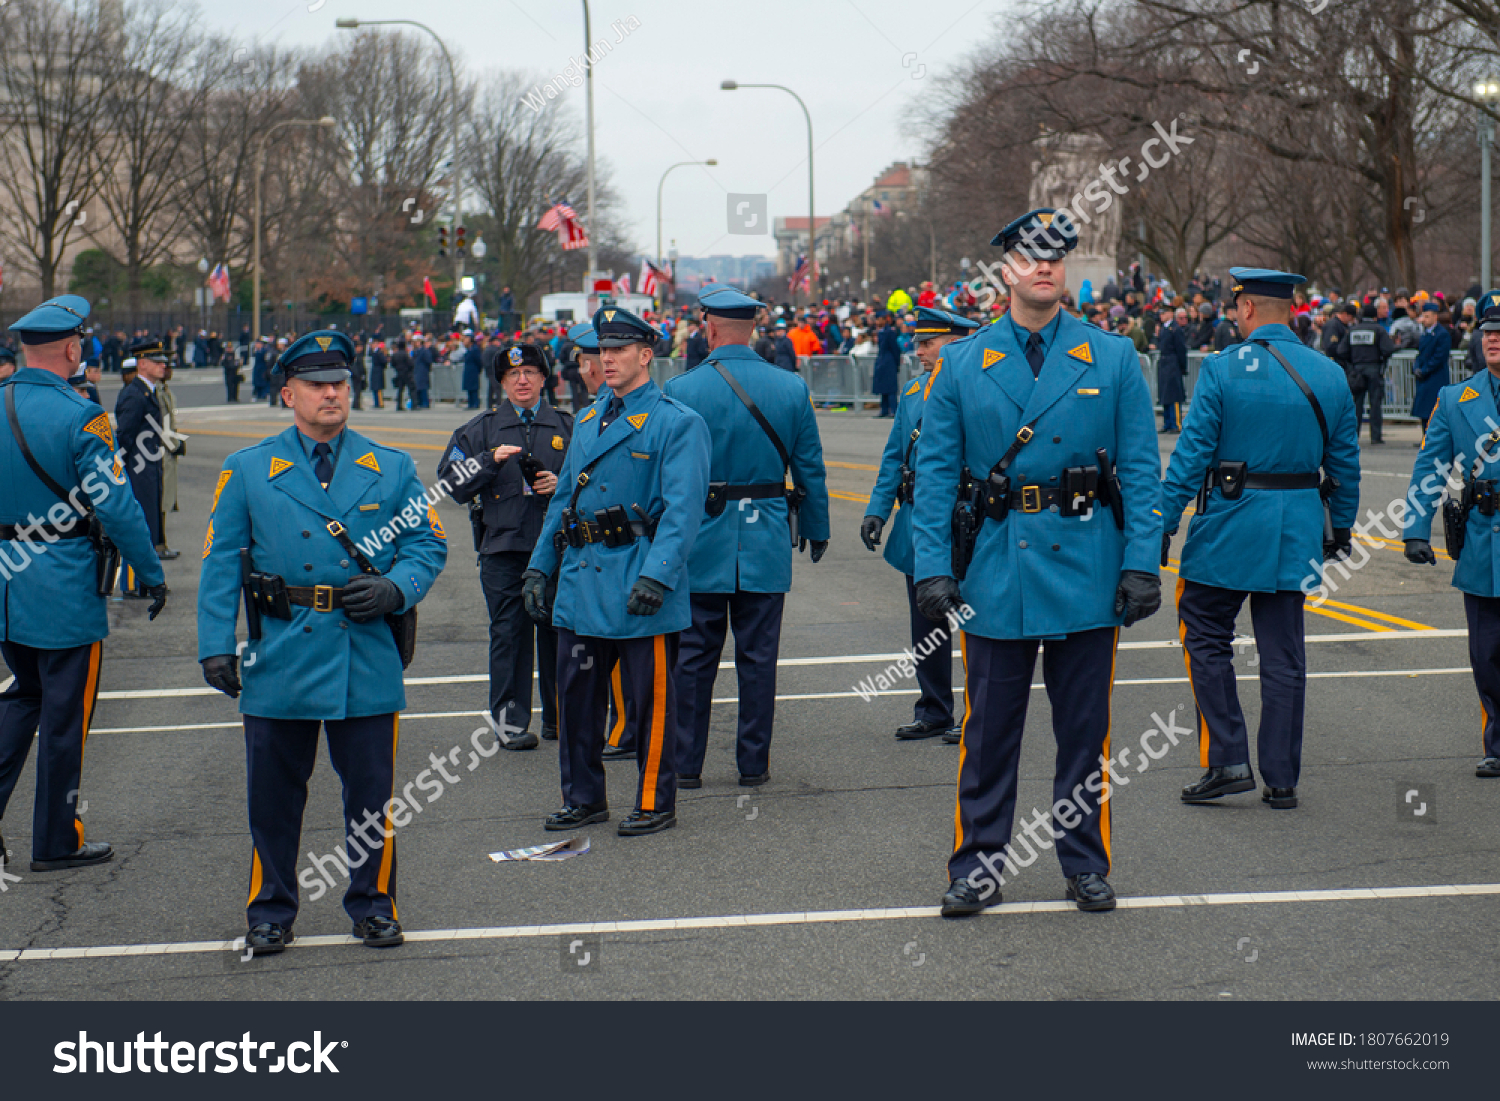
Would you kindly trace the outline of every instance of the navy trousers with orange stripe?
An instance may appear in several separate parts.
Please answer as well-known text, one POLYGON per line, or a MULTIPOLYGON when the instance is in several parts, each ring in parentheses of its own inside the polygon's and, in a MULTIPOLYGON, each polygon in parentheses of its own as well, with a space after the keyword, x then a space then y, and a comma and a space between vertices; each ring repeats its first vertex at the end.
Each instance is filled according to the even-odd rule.
POLYGON ((602 754, 606 738, 605 724, 612 673, 617 663, 624 704, 625 735, 636 746, 639 775, 635 804, 637 810, 662 811, 674 810, 677 787, 677 750, 674 736, 676 696, 672 675, 677 659, 679 635, 674 633, 638 638, 614 639, 582 636, 558 627, 559 754, 564 805, 597 805, 608 803, 602 754))
POLYGON ((757 776, 767 773, 774 720, 777 663, 785 593, 693 593, 692 624, 683 634, 677 673, 678 685, 677 739, 680 767, 683 775, 700 776, 707 751, 713 691, 727 631, 732 625, 735 641, 735 664, 738 682, 736 758, 740 775, 757 776))
POLYGON ((390 713, 339 720, 289 720, 243 715, 246 740, 249 822, 254 846, 246 921, 250 928, 265 921, 290 926, 297 916, 299 900, 296 875, 308 782, 316 761, 320 726, 326 729, 330 759, 343 784, 343 811, 347 832, 340 845, 323 844, 308 854, 311 866, 302 873, 310 890, 325 880, 349 879, 343 905, 355 923, 375 914, 397 919, 396 902, 397 869, 395 836, 386 839, 386 807, 394 795, 394 767, 399 728, 398 716, 390 713))
POLYGON ((84 748, 97 696, 102 640, 83 646, 58 650, 38 649, 11 642, 0 642, 0 650, 15 679, 0 696, 0 817, 2 819, 34 741, 39 742, 32 836, 32 860, 42 861, 60 858, 77 850, 84 842, 84 826, 77 814, 84 748))
POLYGON ((629 750, 635 750, 634 732, 626 720, 626 706, 623 691, 623 686, 618 662, 610 669, 610 693, 606 723, 607 736, 606 740, 609 747, 629 750))
POLYGON ((1469 649, 1472 670, 1483 710, 1482 740, 1485 757, 1500 757, 1500 733, 1497 729, 1500 713, 1500 598, 1482 597, 1465 593, 1464 602, 1469 631, 1469 649))
POLYGON ((949 862, 949 879, 966 878, 986 868, 1001 869, 1010 844, 1010 866, 1002 872, 1008 877, 1034 862, 1040 847, 1025 835, 1025 823, 1058 809, 1051 826, 1033 826, 1030 835, 1056 847, 1065 878, 1087 873, 1110 873, 1110 820, 1108 775, 1100 760, 1109 756, 1110 702, 1118 628, 1100 628, 1049 640, 998 640, 962 634, 967 699, 958 779, 954 850, 949 862), (1038 647, 1043 649, 1043 676, 1052 710, 1056 751, 1052 804, 1025 812, 1022 833, 1012 842, 1021 747, 1038 647))
POLYGON ((1232 652, 1236 617, 1248 595, 1259 663, 1261 715, 1257 739, 1258 761, 1264 784, 1273 787, 1296 787, 1300 774, 1305 698, 1304 594, 1300 591, 1246 592, 1213 587, 1184 579, 1179 580, 1177 603, 1184 657, 1198 713, 1201 767, 1210 768, 1250 763, 1247 725, 1238 698, 1232 652))

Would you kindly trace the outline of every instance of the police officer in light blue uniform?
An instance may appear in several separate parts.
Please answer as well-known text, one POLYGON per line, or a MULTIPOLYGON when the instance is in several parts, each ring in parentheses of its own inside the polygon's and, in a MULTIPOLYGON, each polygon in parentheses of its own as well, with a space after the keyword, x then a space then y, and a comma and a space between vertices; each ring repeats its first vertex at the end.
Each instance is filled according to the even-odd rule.
POLYGON ((608 386, 603 383, 602 368, 600 364, 600 348, 598 339, 591 322, 584 322, 569 329, 568 339, 573 345, 579 368, 579 374, 591 402, 602 400, 607 401, 612 395, 608 386))
MULTIPOLYGON (((77 295, 63 295, 43 303, 10 326, 24 345, 27 364, 0 385, 5 411, 0 417, 0 650, 14 679, 0 696, 0 819, 5 811, 35 741, 38 758, 31 845, 33 873, 104 863, 114 856, 110 844, 86 841, 83 821, 77 816, 83 754, 97 697, 103 640, 109 632, 106 594, 113 578, 101 576, 101 551, 89 537, 92 512, 124 555, 137 564, 154 620, 166 603, 167 589, 144 514, 125 480, 107 413, 67 384, 83 360, 83 325, 91 304, 77 295)), ((4 838, 0 836, 0 869, 7 861, 4 838)))
POLYGON ((639 769, 635 809, 618 826, 623 837, 654 833, 676 824, 675 668, 679 635, 692 621, 687 561, 702 517, 708 479, 710 441, 708 427, 697 413, 662 393, 648 375, 657 331, 627 310, 612 306, 598 310, 593 320, 610 395, 578 416, 555 494, 522 587, 527 610, 539 622, 550 617, 558 633, 559 752, 564 806, 545 821, 548 830, 568 830, 609 819, 602 757, 606 700, 611 668, 618 660, 628 725, 633 726, 639 769), (555 607, 547 604, 547 582, 556 575, 555 607))
POLYGON ((1070 898, 1083 910, 1113 910, 1116 898, 1110 884, 1109 742, 1111 689, 1118 632, 1159 608, 1160 469, 1151 399, 1132 342, 1074 318, 1060 308, 1066 282, 1064 259, 1077 242, 1076 228, 1062 214, 1042 208, 1022 216, 995 236, 1012 302, 1007 316, 970 337, 947 346, 927 399, 917 470, 914 533, 918 607, 932 620, 962 619, 967 708, 962 733, 953 852, 941 911, 947 916, 969 915, 1000 901, 1014 811, 1021 742, 1038 648, 1045 645, 1043 673, 1052 705, 1057 761, 1053 792, 1059 820, 1052 830, 1070 898), (979 522, 962 586, 956 578, 965 556, 954 556, 954 520, 979 522), (978 489, 959 494, 966 471, 978 489))
POLYGON ((1466 488, 1449 506, 1465 508, 1461 551, 1449 539, 1448 552, 1456 561, 1451 584, 1464 593, 1471 665, 1482 708, 1483 755, 1475 771, 1478 778, 1500 778, 1500 635, 1500 509, 1497 505, 1497 488, 1500 484, 1500 306, 1499 302, 1484 313, 1476 337, 1486 370, 1467 380, 1441 389, 1417 458, 1407 496, 1408 508, 1403 522, 1406 559, 1417 564, 1436 564, 1436 556, 1430 544, 1431 526, 1454 462, 1460 464, 1466 488))
POLYGON ((1182 553, 1176 599, 1185 659, 1198 711, 1201 764, 1208 772, 1181 792, 1183 803, 1202 803, 1255 788, 1246 725, 1238 700, 1231 652, 1236 617, 1248 595, 1258 650, 1262 708, 1257 748, 1267 803, 1275 809, 1296 808, 1305 701, 1304 600, 1320 583, 1324 557, 1348 556, 1360 482, 1356 413, 1343 371, 1325 355, 1303 345, 1288 325, 1293 289, 1303 277, 1267 269, 1230 268, 1244 342, 1203 361, 1179 442, 1171 458, 1163 488, 1163 559, 1188 501, 1200 496, 1182 553), (1328 495, 1332 532, 1326 539, 1323 494, 1328 495), (1320 494, 1321 468, 1331 480, 1320 494))
POLYGON ((316 760, 320 727, 326 730, 331 760, 343 783, 349 885, 343 900, 357 938, 373 948, 403 943, 396 902, 397 866, 394 827, 410 809, 393 794, 400 710, 405 706, 402 659, 388 617, 406 612, 426 596, 446 560, 446 538, 408 456, 349 430, 351 341, 339 331, 311 332, 293 343, 279 360, 286 379, 281 398, 293 411, 295 426, 228 457, 216 486, 204 548, 198 603, 199 656, 207 683, 239 701, 246 735, 249 821, 253 845, 245 943, 258 955, 279 953, 292 941, 298 901, 296 870, 308 781, 316 760), (258 588, 286 597, 258 602, 261 638, 247 642, 241 684, 236 633, 244 572, 252 571, 258 588))
POLYGON ((945 633, 934 645, 935 624, 918 610, 912 576, 915 566, 912 525, 916 459, 927 395, 935 368, 947 343, 972 334, 980 324, 936 308, 918 307, 915 331, 917 355, 926 374, 913 380, 902 395, 859 535, 871 552, 879 547, 884 526, 893 508, 899 506, 884 552, 885 560, 905 575, 913 652, 921 655, 915 665, 920 693, 912 723, 897 728, 897 739, 916 740, 943 735, 946 741, 954 725, 951 642, 945 633))
POLYGON ((801 503, 798 513, 798 549, 809 548, 813 564, 823 557, 829 536, 828 499, 820 438, 808 388, 800 377, 767 363, 750 348, 759 301, 724 285, 709 285, 699 296, 710 350, 703 363, 666 383, 665 393, 697 411, 713 429, 713 446, 708 498, 688 569, 692 590, 692 624, 682 637, 677 674, 680 787, 699 788, 707 747, 713 689, 728 626, 733 628, 739 693, 736 759, 741 787, 768 783, 782 611, 792 577, 792 545, 785 479, 789 471, 801 503), (775 434, 776 443, 752 412, 747 397, 775 434))

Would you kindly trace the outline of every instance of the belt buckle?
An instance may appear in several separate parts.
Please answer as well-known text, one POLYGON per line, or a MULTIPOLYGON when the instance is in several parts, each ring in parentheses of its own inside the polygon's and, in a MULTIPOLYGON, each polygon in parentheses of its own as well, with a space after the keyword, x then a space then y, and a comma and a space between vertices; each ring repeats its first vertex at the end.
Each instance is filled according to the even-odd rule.
POLYGON ((331 612, 333 608, 333 587, 329 585, 314 585, 313 590, 313 607, 316 612, 331 612))
POLYGON ((1027 513, 1037 513, 1042 510, 1041 495, 1041 487, 1034 485, 1022 486, 1022 512, 1027 513))

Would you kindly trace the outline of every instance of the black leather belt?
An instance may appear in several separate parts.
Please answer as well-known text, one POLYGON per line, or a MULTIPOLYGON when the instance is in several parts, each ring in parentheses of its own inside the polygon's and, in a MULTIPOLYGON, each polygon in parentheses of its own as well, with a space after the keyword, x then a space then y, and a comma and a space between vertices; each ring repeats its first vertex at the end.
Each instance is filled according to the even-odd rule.
POLYGON ((1063 489, 1031 485, 1022 487, 1019 491, 1012 491, 1009 496, 1009 506, 1011 510, 1026 513, 1037 513, 1055 506, 1062 512, 1069 515, 1080 515, 1091 511, 1093 502, 1089 501, 1082 509, 1074 509, 1072 497, 1063 489))
MULTIPOLYGON (((1243 477, 1243 487, 1248 489, 1287 490, 1316 489, 1320 486, 1321 478, 1317 472, 1305 473, 1273 473, 1247 472, 1243 477)), ((1223 488, 1226 483, 1225 477, 1215 470, 1215 484, 1223 488)))
POLYGON ((323 585, 309 587, 286 586, 285 590, 289 601, 292 605, 310 607, 319 612, 329 612, 343 607, 344 589, 323 585))
MULTIPOLYGON (((577 526, 583 537, 583 544, 605 543, 605 525, 592 521, 580 520, 577 526)), ((632 520, 629 523, 630 530, 636 538, 651 538, 654 534, 654 525, 649 525, 642 521, 632 520)))
POLYGON ((38 539, 46 541, 88 538, 89 532, 88 520, 80 519, 67 530, 61 530, 48 523, 43 523, 33 527, 28 525, 0 524, 0 540, 6 541, 23 540, 34 541, 38 539), (27 530, 25 535, 20 534, 23 527, 27 530))
POLYGON ((784 495, 786 491, 785 482, 772 482, 755 484, 737 485, 727 485, 724 489, 724 495, 727 500, 744 499, 769 499, 784 495))

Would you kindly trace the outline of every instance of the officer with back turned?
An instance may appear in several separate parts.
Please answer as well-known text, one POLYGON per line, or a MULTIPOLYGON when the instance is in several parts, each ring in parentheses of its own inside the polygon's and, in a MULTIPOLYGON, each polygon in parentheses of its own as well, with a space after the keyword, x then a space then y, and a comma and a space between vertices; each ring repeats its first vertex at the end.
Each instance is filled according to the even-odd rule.
POLYGON ((1277 810, 1297 807, 1306 677, 1303 605, 1326 557, 1347 554, 1358 502, 1359 468, 1355 410, 1339 366, 1301 342, 1289 326, 1292 291, 1304 278, 1275 270, 1230 268, 1244 343, 1204 361, 1180 441, 1172 456, 1163 486, 1163 558, 1185 507, 1197 494, 1198 504, 1182 553, 1176 600, 1185 660, 1198 712, 1202 777, 1182 790, 1181 801, 1196 805, 1255 788, 1245 720, 1237 698, 1232 649, 1237 614, 1248 596, 1260 662, 1261 714, 1257 753, 1266 786, 1261 799, 1277 810))
POLYGON ((1347 381, 1352 393, 1356 418, 1356 440, 1364 419, 1364 407, 1367 396, 1369 401, 1370 444, 1383 445, 1382 410, 1384 395, 1384 375, 1388 361, 1396 350, 1393 340, 1377 319, 1377 306, 1371 302, 1363 308, 1360 320, 1350 327, 1339 342, 1334 356, 1348 367, 1347 381))
POLYGON ((905 575, 913 652, 923 655, 915 664, 920 693, 912 723, 899 727, 894 734, 900 740, 918 740, 946 734, 954 727, 952 680, 952 645, 945 632, 935 646, 930 642, 937 627, 917 608, 914 582, 915 554, 912 539, 912 506, 915 494, 915 470, 926 400, 945 345, 975 332, 978 323, 932 307, 918 307, 916 330, 916 354, 926 374, 913 380, 902 395, 859 535, 869 551, 877 551, 885 524, 894 506, 898 510, 885 551, 885 560, 905 575))
POLYGON ((1432 522, 1455 461, 1461 466, 1464 490, 1442 505, 1448 555, 1456 562, 1451 584, 1463 593, 1469 636, 1469 656, 1482 710, 1482 756, 1474 773, 1481 778, 1500 778, 1500 509, 1497 505, 1497 487, 1500 483, 1500 302, 1484 313, 1476 335, 1487 370, 1467 380, 1441 389, 1411 479, 1403 534, 1406 558, 1416 564, 1436 564, 1436 556, 1429 542, 1432 522))
MULTIPOLYGON (((64 295, 42 304, 10 326, 24 344, 27 366, 4 381, 0 436, 0 638, 0 651, 14 679, 0 696, 0 819, 5 811, 34 741, 38 754, 30 869, 38 873, 103 863, 114 856, 109 844, 86 841, 83 822, 77 815, 83 755, 98 692, 103 639, 109 634, 107 599, 119 561, 101 533, 138 565, 153 621, 166 603, 167 589, 145 518, 121 471, 108 414, 67 385, 83 361, 82 328, 91 306, 80 296, 64 295)), ((0 869, 7 861, 4 839, 0 838, 0 869)))
POLYGON ((628 725, 633 726, 639 773, 634 811, 618 825, 621 836, 647 835, 676 825, 677 751, 674 737, 676 694, 672 676, 680 633, 692 623, 687 562, 701 520, 708 479, 710 432, 700 415, 661 392, 649 375, 657 331, 629 311, 610 305, 593 318, 610 399, 596 402, 576 420, 574 437, 522 589, 527 609, 539 621, 550 618, 557 630, 560 754, 563 807, 545 820, 547 830, 568 830, 608 820, 603 753, 605 703, 611 668, 618 660, 628 725), (556 577, 555 605, 546 591, 556 577))
POLYGON ((699 788, 707 746, 713 689, 727 629, 733 626, 739 693, 736 759, 741 787, 768 783, 780 634, 785 595, 792 582, 792 548, 809 549, 812 564, 822 559, 829 538, 828 501, 821 443, 807 384, 798 376, 766 363, 750 346, 760 302, 729 287, 710 284, 699 296, 708 348, 703 364, 667 382, 665 392, 700 414, 713 430, 711 470, 702 523, 687 568, 692 590, 692 626, 682 636, 677 672, 680 787, 699 788), (788 472, 795 489, 785 489, 788 472))
POLYGON ((1047 825, 1056 842, 1069 897, 1082 910, 1113 910, 1116 898, 1110 883, 1110 699, 1118 632, 1159 609, 1160 469, 1151 399, 1132 342, 1076 319, 1060 308, 1066 285, 1065 256, 1077 243, 1077 228, 1062 214, 1043 208, 1019 217, 995 237, 1012 305, 1006 317, 946 349, 926 403, 917 469, 914 532, 918 606, 930 620, 962 619, 967 711, 963 726, 949 889, 942 899, 943 916, 962 916, 996 904, 1007 872, 1022 738, 1038 647, 1045 646, 1043 675, 1052 705, 1057 754, 1053 789, 1058 823, 1047 825))
POLYGON ((574 417, 541 399, 550 366, 534 345, 512 344, 495 359, 494 372, 505 397, 497 410, 483 412, 452 434, 438 468, 439 476, 451 486, 454 500, 480 504, 480 578, 490 618, 489 662, 490 708, 501 745, 510 750, 532 749, 540 744, 531 729, 534 652, 542 711, 541 737, 556 740, 556 635, 549 624, 533 622, 522 605, 522 579, 539 536, 572 433, 574 417))
POLYGON ((400 715, 405 703, 402 674, 416 625, 407 614, 426 596, 446 560, 446 539, 435 512, 428 506, 411 457, 349 430, 351 341, 343 333, 311 332, 289 346, 278 364, 286 379, 280 398, 293 412, 294 426, 228 457, 216 486, 205 544, 198 599, 199 658, 207 684, 240 701, 246 740, 249 818, 252 846, 245 944, 257 955, 276 954, 291 943, 299 904, 297 866, 307 787, 317 756, 320 728, 326 731, 330 758, 342 782, 349 884, 343 901, 356 937, 372 948, 403 943, 396 905, 397 866, 394 827, 411 808, 392 794, 400 715), (241 683, 235 630, 243 592, 250 638, 241 683))

